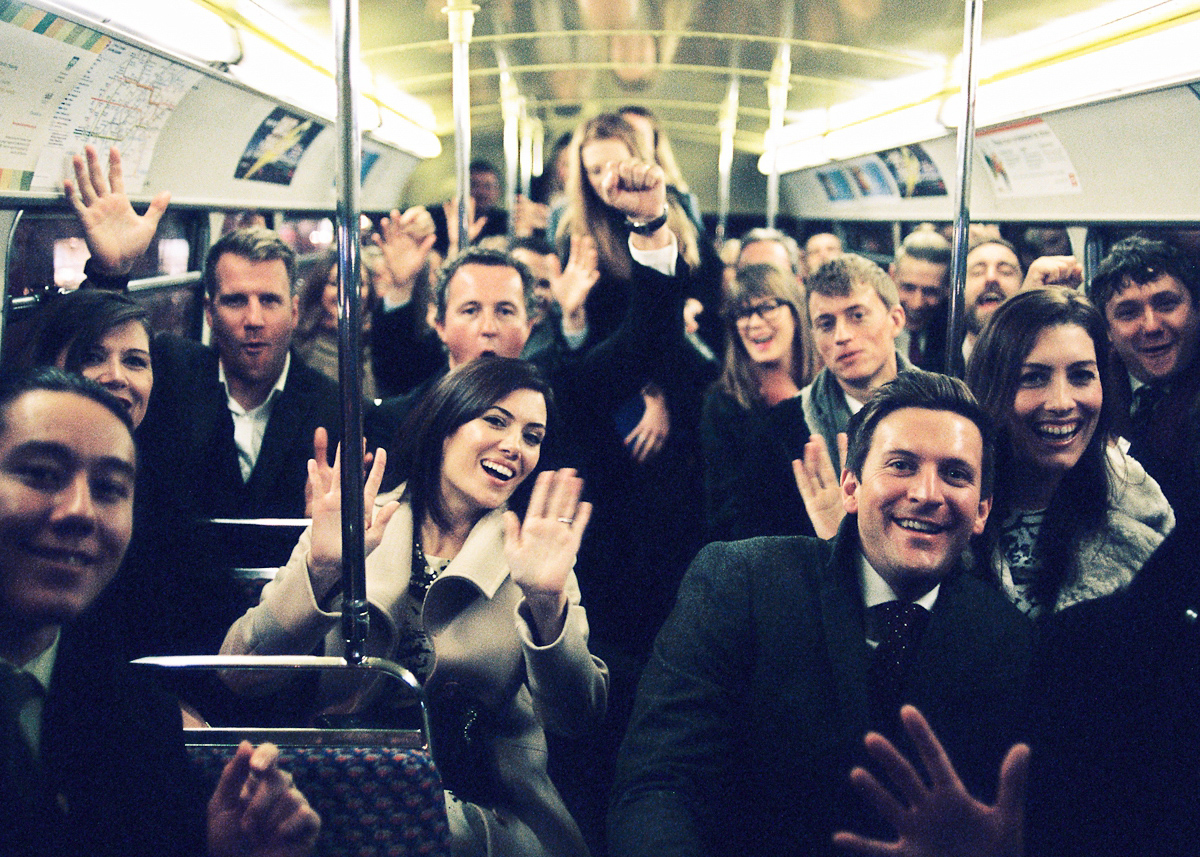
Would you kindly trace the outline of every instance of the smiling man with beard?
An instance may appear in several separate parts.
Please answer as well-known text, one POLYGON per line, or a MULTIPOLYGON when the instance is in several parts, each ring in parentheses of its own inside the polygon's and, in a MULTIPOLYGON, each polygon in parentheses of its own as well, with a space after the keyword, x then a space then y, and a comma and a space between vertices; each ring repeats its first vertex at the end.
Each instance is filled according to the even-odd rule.
POLYGON ((964 288, 966 335, 963 345, 964 360, 968 357, 976 339, 991 314, 999 304, 1019 291, 1022 285, 1022 269, 1015 249, 1012 244, 998 237, 989 237, 977 242, 969 249, 966 262, 967 267, 964 288))
POLYGON ((635 713, 621 753, 610 821, 609 850, 616 857, 691 855, 823 855, 833 853, 832 832, 846 828, 881 835, 866 804, 854 795, 847 776, 853 766, 868 763, 861 740, 869 729, 898 741, 900 703, 912 703, 925 713, 971 794, 990 801, 1000 760, 1019 734, 1032 639, 1030 624, 999 592, 967 572, 961 557, 971 538, 982 532, 990 510, 993 461, 991 423, 961 381, 913 370, 880 387, 853 419, 841 497, 847 515, 835 539, 824 541, 797 536, 709 544, 697 557, 684 579, 674 611, 660 633, 641 683, 635 713))
POLYGON ((968 360, 977 338, 992 313, 1003 301, 1024 289, 1052 286, 1079 287, 1082 283, 1083 272, 1080 263, 1072 256, 1042 256, 1035 259, 1024 274, 1014 245, 1000 237, 988 235, 970 244, 966 261, 966 275, 963 287, 966 331, 961 350, 964 363, 968 360))

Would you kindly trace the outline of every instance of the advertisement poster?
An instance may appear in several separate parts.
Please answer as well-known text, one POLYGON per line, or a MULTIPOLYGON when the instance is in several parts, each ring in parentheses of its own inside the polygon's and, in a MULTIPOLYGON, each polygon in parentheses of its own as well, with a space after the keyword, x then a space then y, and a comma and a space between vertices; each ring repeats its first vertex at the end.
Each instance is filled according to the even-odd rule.
POLYGON ((1028 197, 1082 193, 1081 185, 1068 153, 1045 120, 1034 118, 976 133, 976 151, 982 156, 997 196, 1006 197, 1028 197))
POLYGON ((900 197, 947 196, 945 183, 937 167, 922 146, 918 144, 912 144, 878 153, 896 182, 900 197))
POLYGON ((243 152, 235 171, 234 178, 253 180, 283 185, 290 184, 300 161, 307 149, 324 127, 320 122, 293 113, 277 106, 260 125, 243 152))

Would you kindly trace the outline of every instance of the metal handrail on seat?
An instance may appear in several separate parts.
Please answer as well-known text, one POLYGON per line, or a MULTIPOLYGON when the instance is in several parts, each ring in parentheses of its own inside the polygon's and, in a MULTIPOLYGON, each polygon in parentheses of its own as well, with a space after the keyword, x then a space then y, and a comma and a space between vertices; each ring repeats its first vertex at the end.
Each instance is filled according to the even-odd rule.
MULTIPOLYGON (((183 655, 145 657, 134 660, 133 664, 175 669, 234 670, 360 670, 381 673, 399 681, 409 689, 412 698, 419 705, 425 744, 432 757, 434 753, 431 723, 424 687, 410 670, 390 660, 376 657, 364 657, 357 661, 351 661, 341 657, 309 655, 183 655)), ((236 731, 243 735, 248 734, 248 730, 226 730, 231 734, 236 731)), ((323 730, 294 730, 309 733, 323 730)), ((281 730, 271 730, 274 735, 281 730)))

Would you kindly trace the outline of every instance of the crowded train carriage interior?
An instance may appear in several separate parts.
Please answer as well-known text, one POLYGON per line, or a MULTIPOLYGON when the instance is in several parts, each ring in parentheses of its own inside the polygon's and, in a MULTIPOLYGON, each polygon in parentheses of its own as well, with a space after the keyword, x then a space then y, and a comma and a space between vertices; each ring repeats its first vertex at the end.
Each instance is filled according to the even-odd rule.
MULTIPOLYGON (((860 515, 842 504, 859 409, 899 372, 913 367, 962 377, 998 429, 993 517, 971 537, 972 568, 1069 651, 1075 603, 1125 593, 1159 544, 1200 521, 1200 306, 1200 177, 1192 142, 1200 133, 1200 3, 1193 0, 932 0, 918 5, 891 0, 460 0, 390 3, 356 0, 0 0, 0 369, 53 365, 100 380, 130 411, 139 457, 132 537, 123 569, 86 615, 85 631, 129 660, 162 657, 156 679, 181 699, 193 757, 211 770, 226 729, 295 728, 297 744, 329 745, 312 727, 336 729, 343 743, 426 755, 414 793, 446 810, 424 835, 440 849, 486 829, 494 853, 632 856, 627 840, 609 849, 605 820, 641 676, 691 563, 707 544, 765 535, 840 540, 860 515), (1022 403, 1053 382, 1065 356, 1076 416, 1021 435, 1022 403), (551 526, 565 527, 562 562, 529 558, 551 526), (469 429, 487 479, 455 470, 469 429), (1061 285, 1087 296, 1037 303, 1024 292, 1061 285), (360 470, 335 453, 361 441, 371 453, 360 470), (542 750, 503 755, 494 745, 524 739, 542 750), (1054 456, 1029 450, 1055 434, 1054 456), (512 821, 505 844, 492 816, 512 821)), ((1140 592, 1153 605, 1184 597, 1158 573, 1140 592)), ((380 776, 412 775, 396 756, 380 776)))

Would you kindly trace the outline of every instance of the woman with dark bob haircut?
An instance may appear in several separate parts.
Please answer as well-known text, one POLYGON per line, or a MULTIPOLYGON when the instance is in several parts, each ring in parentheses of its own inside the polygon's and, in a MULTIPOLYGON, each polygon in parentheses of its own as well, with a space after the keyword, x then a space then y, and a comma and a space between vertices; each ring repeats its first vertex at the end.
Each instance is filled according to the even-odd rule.
POLYGON ((1022 291, 999 306, 981 332, 967 367, 966 382, 994 421, 998 432, 994 505, 981 544, 981 567, 988 570, 1018 607, 1034 619, 1125 587, 1174 525, 1174 514, 1156 482, 1125 451, 1127 444, 1111 437, 1105 401, 1108 378, 1107 342, 1104 321, 1093 305, 1080 293, 1060 287, 1022 291))
MULTIPOLYGON (((402 458, 408 482, 376 498, 386 461, 384 450, 378 450, 364 489, 365 507, 371 511, 365 532, 367 597, 372 613, 367 652, 401 662, 423 681, 431 704, 437 761, 448 789, 446 803, 455 853, 576 857, 588 853, 580 833, 547 774, 545 729, 574 735, 600 722, 607 702, 607 668, 587 650, 588 626, 573 568, 591 505, 579 500, 583 482, 570 470, 540 473, 522 522, 506 505, 516 488, 536 469, 547 426, 548 387, 535 368, 520 360, 485 355, 444 376, 410 416, 402 458)), ((223 654, 341 654, 341 537, 339 467, 318 454, 309 464, 314 519, 285 566, 263 590, 260 602, 232 626, 221 649, 223 654)), ((310 713, 357 714, 395 724, 405 703, 385 695, 380 685, 341 678, 321 684, 310 713)), ((282 676, 245 671, 224 676, 236 691, 259 694, 281 689, 282 676)))
POLYGON ((52 297, 39 309, 33 324, 32 338, 22 360, 23 368, 54 366, 95 380, 123 402, 136 428, 145 415, 153 385, 149 315, 146 309, 124 294, 96 289, 81 289, 52 297))

